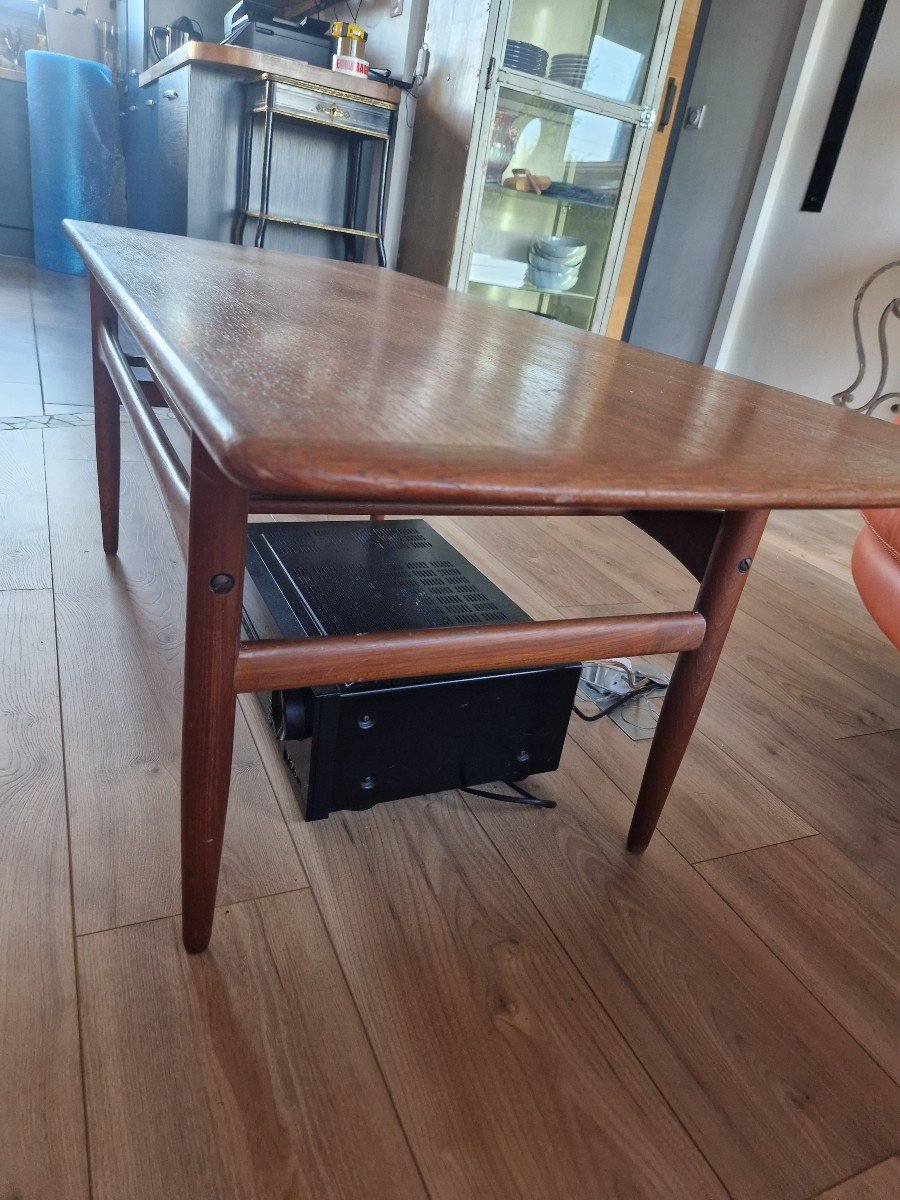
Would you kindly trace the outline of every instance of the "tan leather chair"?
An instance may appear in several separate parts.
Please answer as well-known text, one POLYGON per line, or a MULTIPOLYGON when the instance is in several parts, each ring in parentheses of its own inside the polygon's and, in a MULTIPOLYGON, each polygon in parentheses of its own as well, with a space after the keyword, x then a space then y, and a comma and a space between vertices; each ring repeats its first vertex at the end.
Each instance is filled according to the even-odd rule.
MULTIPOLYGON (((895 509, 865 510, 861 514, 867 523, 855 542, 851 562, 853 577, 861 597, 872 617, 895 646, 900 650, 900 508, 895 509)), ((900 417, 895 423, 900 424, 900 417)))

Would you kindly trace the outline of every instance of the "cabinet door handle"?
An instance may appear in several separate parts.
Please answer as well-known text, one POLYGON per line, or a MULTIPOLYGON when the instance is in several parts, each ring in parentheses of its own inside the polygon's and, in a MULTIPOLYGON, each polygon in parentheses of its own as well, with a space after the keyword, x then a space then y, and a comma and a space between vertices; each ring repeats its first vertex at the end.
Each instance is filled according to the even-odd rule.
POLYGON ((316 111, 329 116, 333 119, 347 119, 351 114, 334 103, 329 105, 324 103, 318 103, 316 106, 316 111))
POLYGON ((677 80, 673 77, 669 77, 662 109, 662 114, 658 127, 658 131, 663 131, 667 126, 671 120, 677 89, 677 80))
POLYGON ((174 100, 178 98, 178 92, 172 89, 168 89, 163 91, 163 97, 168 100, 174 100))

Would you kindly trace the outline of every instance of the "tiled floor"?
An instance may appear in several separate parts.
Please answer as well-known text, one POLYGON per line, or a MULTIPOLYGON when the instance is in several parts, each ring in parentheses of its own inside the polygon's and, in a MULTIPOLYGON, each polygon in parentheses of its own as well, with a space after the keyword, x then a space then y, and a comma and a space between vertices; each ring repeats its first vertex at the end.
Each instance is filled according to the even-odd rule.
POLYGON ((88 288, 87 279, 40 270, 28 261, 0 256, 0 428, 78 423, 91 417, 92 395, 88 288))

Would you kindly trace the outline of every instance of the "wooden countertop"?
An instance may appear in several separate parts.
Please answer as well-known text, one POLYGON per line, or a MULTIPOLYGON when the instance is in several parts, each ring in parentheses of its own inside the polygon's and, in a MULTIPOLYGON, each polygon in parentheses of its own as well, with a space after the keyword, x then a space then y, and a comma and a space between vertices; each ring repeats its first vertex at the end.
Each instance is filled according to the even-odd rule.
POLYGON ((63 227, 144 351, 157 378, 228 477, 251 490, 317 498, 410 503, 697 509, 884 507, 900 505, 900 427, 496 305, 385 269, 68 220, 63 227))
POLYGON ((402 95, 401 90, 375 81, 339 73, 298 60, 235 46, 191 40, 140 75, 139 82, 142 87, 188 63, 199 63, 231 70, 274 75, 291 82, 311 84, 398 106, 402 95))

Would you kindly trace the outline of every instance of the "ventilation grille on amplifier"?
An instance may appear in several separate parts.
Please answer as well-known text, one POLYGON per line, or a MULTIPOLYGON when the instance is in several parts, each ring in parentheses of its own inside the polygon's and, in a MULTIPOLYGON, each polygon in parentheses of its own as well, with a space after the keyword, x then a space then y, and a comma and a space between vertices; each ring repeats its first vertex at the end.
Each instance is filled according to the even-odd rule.
POLYGON ((503 623, 517 618, 499 607, 491 597, 446 556, 450 547, 435 533, 432 540, 418 527, 394 523, 357 525, 349 530, 346 523, 300 527, 266 529, 263 536, 324 632, 335 635, 429 627, 503 623), (358 547, 357 553, 348 555, 348 541, 358 547))
POLYGON ((319 548, 327 552, 339 551, 346 555, 348 543, 353 543, 365 550, 383 550, 400 551, 421 549, 426 551, 434 548, 434 543, 422 532, 423 522, 403 523, 392 521, 383 523, 377 522, 304 523, 300 530, 296 524, 284 522, 265 532, 266 541, 279 553, 290 555, 300 546, 307 547, 315 554, 319 548))

